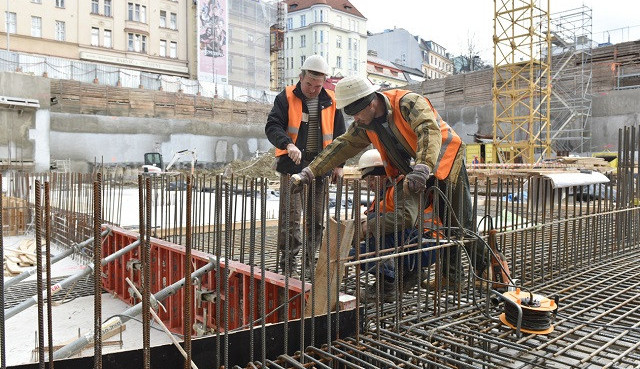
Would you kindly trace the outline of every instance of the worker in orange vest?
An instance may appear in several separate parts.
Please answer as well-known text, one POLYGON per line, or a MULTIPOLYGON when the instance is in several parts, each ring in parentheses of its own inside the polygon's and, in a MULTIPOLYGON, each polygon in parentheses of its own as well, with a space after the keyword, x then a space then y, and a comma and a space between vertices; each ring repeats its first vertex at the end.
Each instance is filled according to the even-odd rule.
MULTIPOLYGON (((379 214, 386 235, 399 227, 403 229, 412 228, 422 208, 419 203, 420 194, 428 188, 435 186, 445 194, 451 193, 450 201, 455 219, 451 214, 443 196, 436 192, 438 215, 451 230, 447 234, 463 239, 466 229, 473 229, 471 199, 468 179, 464 163, 464 146, 460 138, 435 110, 428 99, 416 93, 398 89, 379 92, 365 77, 351 76, 340 80, 336 86, 337 108, 354 117, 354 122, 343 135, 337 138, 329 145, 306 167, 291 178, 296 185, 308 183, 318 175, 354 156, 372 144, 380 153, 387 176, 395 179, 404 176, 400 182, 403 186, 405 194, 403 204, 397 206, 402 224, 394 224, 398 218, 391 214, 379 214)), ((458 286, 462 278, 462 269, 459 249, 450 246, 445 253, 450 260, 445 260, 442 280, 448 285, 458 286)), ((468 241, 465 245, 477 275, 481 275, 487 264, 488 255, 484 245, 468 241)), ((376 222, 368 222, 364 230, 366 235, 375 235, 376 222)))
MULTIPOLYGON (((406 292, 416 285, 421 275, 421 269, 429 266, 435 262, 435 250, 424 249, 419 255, 414 253, 395 260, 395 258, 383 260, 379 263, 371 262, 360 264, 361 269, 377 276, 375 283, 364 289, 363 297, 370 301, 375 300, 379 293, 381 301, 388 302, 394 301, 396 296, 396 286, 402 286, 402 291, 406 292), (399 268, 396 271, 396 261, 399 268)), ((366 238, 360 245, 360 258, 364 260, 379 255, 389 255, 383 250, 393 250, 398 246, 399 252, 415 250, 414 244, 420 242, 423 249, 436 244, 433 240, 437 231, 442 225, 438 216, 434 214, 432 204, 423 210, 423 233, 419 233, 416 226, 391 233, 381 234, 380 245, 377 245, 378 235, 362 232, 361 236, 366 238), (423 236, 421 241, 418 236, 423 236)), ((380 153, 375 148, 365 152, 360 158, 358 164, 362 179, 366 180, 366 189, 376 191, 376 196, 369 208, 365 211, 366 219, 375 219, 378 213, 383 214, 393 214, 396 209, 395 202, 403 200, 403 196, 396 196, 395 191, 397 183, 395 179, 387 177, 380 153)), ((355 249, 351 249, 350 256, 356 256, 355 249)), ((439 238, 445 238, 440 231, 439 238)))
MULTIPOLYGON (((330 73, 329 66, 321 55, 314 55, 304 59, 298 83, 287 87, 276 97, 265 127, 266 136, 276 148, 276 164, 275 168, 280 175, 280 191, 278 245, 280 256, 279 268, 290 275, 297 274, 297 256, 302 246, 302 237, 300 228, 302 209, 302 193, 292 193, 287 208, 285 198, 285 192, 288 176, 298 173, 314 159, 322 149, 331 143, 337 137, 345 132, 344 116, 337 108, 334 93, 323 88, 323 84, 330 73), (283 224, 288 214, 289 224, 283 224)), ((323 232, 323 208, 325 178, 330 174, 333 181, 342 176, 342 162, 315 177, 315 193, 311 194, 312 186, 309 186, 308 200, 305 214, 308 218, 306 231, 309 236, 305 253, 307 257, 305 261, 307 271, 312 270, 316 251, 319 247, 323 232)))

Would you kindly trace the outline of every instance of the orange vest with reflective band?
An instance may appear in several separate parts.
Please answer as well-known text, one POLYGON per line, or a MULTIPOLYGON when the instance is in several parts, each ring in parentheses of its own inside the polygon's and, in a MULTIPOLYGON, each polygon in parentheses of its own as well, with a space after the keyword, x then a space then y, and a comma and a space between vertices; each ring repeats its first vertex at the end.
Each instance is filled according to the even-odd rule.
MULTIPOLYGON (((296 96, 293 92, 296 86, 294 85, 285 87, 288 104, 288 126, 287 133, 294 143, 296 144, 298 134, 303 117, 303 113, 302 100, 296 96)), ((330 144, 333 140, 334 124, 334 119, 336 111, 336 105, 334 93, 330 90, 326 90, 332 102, 331 106, 325 108, 320 110, 318 116, 320 120, 321 126, 322 142, 323 148, 330 144)), ((287 154, 287 150, 280 149, 276 148, 275 155, 280 156, 287 154)), ((308 121, 308 114, 304 114, 306 118, 308 121)))
MULTIPOLYGON (((442 224, 439 217, 434 213, 433 208, 433 201, 424 211, 423 220, 424 230, 434 230, 437 228, 441 228, 442 224)), ((379 211, 383 213, 395 212, 394 194, 394 187, 389 187, 385 192, 385 198, 379 202, 379 211)), ((367 212, 375 212, 375 203, 372 203, 369 208, 367 212)))
MULTIPOLYGON (((434 113, 441 132, 442 138, 441 149, 435 164, 435 168, 431 168, 435 177, 441 180, 446 179, 450 172, 462 142, 460 138, 440 116, 425 96, 425 99, 434 113)), ((400 109, 400 101, 402 97, 412 91, 400 90, 391 90, 382 92, 388 98, 393 109, 394 123, 412 149, 412 156, 415 157, 415 153, 417 149, 417 135, 412 129, 410 125, 402 116, 400 109)), ((400 174, 398 170, 388 164, 388 157, 384 147, 374 131, 366 130, 367 135, 375 148, 380 152, 385 168, 386 174, 394 179, 400 174)))

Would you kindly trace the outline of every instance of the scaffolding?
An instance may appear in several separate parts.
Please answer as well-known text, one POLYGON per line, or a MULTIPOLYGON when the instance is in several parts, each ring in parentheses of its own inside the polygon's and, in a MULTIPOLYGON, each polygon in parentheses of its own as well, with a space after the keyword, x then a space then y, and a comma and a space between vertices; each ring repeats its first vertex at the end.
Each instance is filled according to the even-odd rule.
POLYGON ((590 8, 583 6, 578 8, 555 13, 551 16, 552 70, 552 91, 550 115, 553 150, 559 155, 567 155, 572 152, 579 153, 591 151, 590 140, 589 118, 591 114, 592 94, 592 50, 593 46, 592 35, 592 12, 590 8))
POLYGON ((550 156, 551 150, 550 121, 549 119, 551 90, 550 77, 551 54, 546 51, 550 50, 549 19, 549 0, 539 2, 534 0, 494 0, 494 58, 493 103, 494 111, 493 140, 500 162, 516 163, 521 162, 533 163, 550 156))

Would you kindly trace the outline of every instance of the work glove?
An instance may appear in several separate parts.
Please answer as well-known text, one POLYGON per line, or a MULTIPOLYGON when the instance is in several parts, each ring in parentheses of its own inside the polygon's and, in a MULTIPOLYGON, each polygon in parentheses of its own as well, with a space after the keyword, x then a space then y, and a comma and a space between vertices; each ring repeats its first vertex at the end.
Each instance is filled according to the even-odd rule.
POLYGON ((300 173, 291 176, 291 192, 297 193, 301 191, 304 185, 310 184, 314 177, 312 172, 308 167, 304 167, 300 173))
POLYGON ((405 176, 406 184, 407 189, 411 192, 417 193, 424 190, 426 187, 426 183, 430 175, 429 168, 424 164, 416 164, 413 169, 413 171, 409 173, 405 176))
POLYGON ((295 144, 291 143, 287 145, 286 150, 287 148, 289 158, 297 165, 299 165, 301 161, 302 157, 302 155, 301 151, 297 148, 295 144))

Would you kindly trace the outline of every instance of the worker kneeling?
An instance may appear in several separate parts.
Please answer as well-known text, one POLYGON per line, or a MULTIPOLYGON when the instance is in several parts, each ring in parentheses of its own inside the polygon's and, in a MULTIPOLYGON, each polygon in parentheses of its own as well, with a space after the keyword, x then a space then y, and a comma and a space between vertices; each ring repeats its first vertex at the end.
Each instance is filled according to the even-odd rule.
MULTIPOLYGON (((361 226, 360 260, 376 258, 376 261, 365 262, 360 265, 361 269, 376 275, 376 282, 362 291, 362 297, 369 301, 376 301, 378 295, 381 302, 391 302, 395 300, 398 288, 405 294, 420 282, 422 268, 427 268, 435 262, 435 251, 428 248, 435 243, 426 241, 434 237, 433 230, 441 225, 431 206, 426 208, 422 217, 424 221, 423 232, 419 232, 412 219, 406 221, 404 211, 408 207, 417 206, 402 193, 404 176, 396 178, 387 177, 380 154, 376 149, 366 151, 361 157, 358 166, 361 172, 361 177, 367 181, 367 187, 377 193, 375 199, 366 212, 366 217, 361 226), (400 257, 393 256, 396 252, 408 254, 400 257), (415 252, 416 248, 421 243, 422 252, 415 252)), ((352 249, 350 253, 352 257, 357 253, 352 249)))

